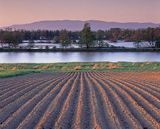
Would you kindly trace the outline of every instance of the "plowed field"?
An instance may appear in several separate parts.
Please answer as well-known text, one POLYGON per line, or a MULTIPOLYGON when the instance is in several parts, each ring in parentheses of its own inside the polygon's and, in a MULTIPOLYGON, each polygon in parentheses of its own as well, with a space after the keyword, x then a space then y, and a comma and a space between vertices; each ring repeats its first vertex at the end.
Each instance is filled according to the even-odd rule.
POLYGON ((143 129, 160 129, 160 73, 156 72, 107 72, 71 72, 69 73, 41 73, 9 78, 4 79, 0 79, 0 128, 3 129, 73 129, 143 129))

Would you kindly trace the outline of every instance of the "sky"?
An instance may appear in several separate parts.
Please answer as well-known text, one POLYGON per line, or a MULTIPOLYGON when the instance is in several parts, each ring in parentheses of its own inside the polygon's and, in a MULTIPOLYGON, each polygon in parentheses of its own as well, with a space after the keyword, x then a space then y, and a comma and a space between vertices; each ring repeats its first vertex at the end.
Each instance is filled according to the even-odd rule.
POLYGON ((100 20, 105 21, 126 22, 147 22, 160 23, 160 0, 0 0, 0 26, 6 26, 16 24, 30 23, 35 21, 50 20, 100 20))

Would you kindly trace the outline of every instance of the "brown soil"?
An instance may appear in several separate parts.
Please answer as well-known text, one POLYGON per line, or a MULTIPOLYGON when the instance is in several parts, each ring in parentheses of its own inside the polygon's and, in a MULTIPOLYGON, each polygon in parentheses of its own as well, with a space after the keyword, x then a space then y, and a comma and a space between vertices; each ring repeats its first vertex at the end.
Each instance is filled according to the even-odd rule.
MULTIPOLYGON (((75 72, 71 73, 41 73, 9 78, 4 79, 0 79, 0 129, 49 129, 51 128, 56 129, 141 129, 145 128, 152 129, 160 129, 160 72, 75 72)), ((121 66, 113 66, 111 63, 107 68, 116 68, 121 66)), ((77 65, 74 69, 81 69, 77 65)), ((93 68, 97 68, 98 66, 93 65, 93 68)))

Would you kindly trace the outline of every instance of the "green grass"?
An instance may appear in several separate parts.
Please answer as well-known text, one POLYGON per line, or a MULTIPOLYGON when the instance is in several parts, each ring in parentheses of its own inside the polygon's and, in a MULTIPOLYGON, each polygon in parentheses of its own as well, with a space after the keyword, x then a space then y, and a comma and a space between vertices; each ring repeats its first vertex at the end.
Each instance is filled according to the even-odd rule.
POLYGON ((154 63, 148 62, 138 63, 120 62, 115 63, 105 62, 100 62, 98 63, 64 63, 46 64, 0 64, 0 78, 14 76, 22 75, 31 73, 40 72, 71 72, 82 71, 80 72, 87 71, 106 71, 125 72, 132 71, 136 72, 147 71, 160 71, 160 63, 152 62, 154 63))

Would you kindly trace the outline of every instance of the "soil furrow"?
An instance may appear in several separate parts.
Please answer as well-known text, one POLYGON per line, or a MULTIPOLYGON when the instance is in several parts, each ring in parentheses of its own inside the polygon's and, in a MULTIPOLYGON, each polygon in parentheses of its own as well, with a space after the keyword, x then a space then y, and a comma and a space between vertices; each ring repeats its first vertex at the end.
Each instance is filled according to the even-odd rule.
POLYGON ((5 119, 6 119, 13 113, 17 110, 24 104, 31 99, 42 90, 44 89, 46 85, 51 83, 53 81, 51 80, 49 81, 44 83, 40 85, 26 94, 25 94, 19 98, 15 101, 14 101, 11 103, 7 105, 3 108, 0 110, 0 121, 2 124, 5 119))
POLYGON ((80 72, 59 73, 36 73, 20 76, 0 79, 0 129, 160 129, 160 72, 80 72))
POLYGON ((130 113, 130 108, 127 107, 127 106, 121 98, 112 88, 112 87, 107 84, 102 80, 101 79, 97 79, 98 77, 93 78, 98 81, 97 82, 101 85, 101 86, 109 97, 109 101, 111 102, 113 110, 117 116, 117 118, 121 125, 124 129, 128 129, 132 128, 141 129, 142 127, 142 126, 132 113, 131 111, 130 113))
POLYGON ((110 101, 109 100, 108 96, 107 95, 101 86, 95 79, 91 77, 92 73, 91 72, 90 77, 95 93, 97 100, 95 104, 97 108, 97 117, 98 115, 97 120, 98 118, 101 126, 101 128, 110 129, 112 128, 117 129, 123 129, 120 124, 118 120, 118 118, 113 110, 113 108, 110 101))
POLYGON ((121 84, 119 81, 119 84, 116 80, 116 82, 112 80, 109 80, 115 83, 116 85, 120 86, 123 90, 127 91, 127 92, 137 103, 138 104, 148 112, 151 116, 157 120, 157 123, 160 119, 160 113, 159 109, 156 108, 153 104, 149 103, 146 99, 141 96, 141 92, 139 92, 139 93, 130 88, 128 85, 121 84))
MULTIPOLYGON (((73 81, 72 87, 69 94, 68 95, 63 106, 63 108, 62 108, 60 113, 55 123, 53 123, 53 128, 61 128, 70 129, 72 126, 73 122, 73 118, 75 111, 76 104, 78 99, 79 85, 79 78, 80 76, 78 72, 77 74, 77 78, 76 76, 74 83, 73 81)), ((46 127, 48 126, 44 126, 46 129, 50 127, 51 126, 46 127)))
POLYGON ((0 102, 0 108, 2 108, 12 102, 15 101, 25 94, 26 94, 32 90, 36 89, 38 87, 44 83, 47 83, 48 82, 53 78, 53 80, 55 80, 59 78, 60 78, 62 77, 52 78, 54 77, 48 79, 44 79, 42 82, 38 82, 34 84, 27 87, 28 88, 23 88, 23 90, 18 92, 15 94, 7 97, 3 100, 0 102))
POLYGON ((159 129, 160 127, 159 123, 149 114, 139 105, 137 103, 127 92, 118 86, 111 82, 108 82, 108 86, 109 84, 115 91, 123 100, 129 108, 132 113, 132 115, 133 113, 135 117, 136 115, 136 119, 138 119, 143 126, 143 127, 152 128, 159 129))
MULTIPOLYGON (((4 125, 6 129, 10 129, 8 128, 12 127, 16 128, 19 124, 24 123, 20 121, 27 121, 27 116, 32 117, 34 117, 35 113, 41 106, 41 111, 37 112, 37 114, 39 114, 43 112, 44 109, 45 111, 45 106, 47 106, 48 105, 50 101, 48 100, 52 100, 52 98, 56 96, 56 93, 57 95, 62 86, 66 81, 69 77, 67 77, 64 81, 63 78, 57 80, 48 85, 47 84, 44 90, 43 90, 32 99, 28 101, 11 116, 13 117, 7 118, 9 119, 4 122, 5 125, 4 125), (45 99, 48 97, 50 97, 50 99, 45 99), (42 108, 42 104, 43 102, 43 106, 42 108), (32 114, 34 115, 31 115, 32 114)), ((36 121, 37 119, 39 117, 36 117, 36 121)))
POLYGON ((75 110, 75 114, 74 114, 71 128, 76 129, 81 129, 81 114, 83 106, 82 108, 83 95, 83 91, 84 93, 83 88, 84 84, 83 83, 83 79, 84 73, 81 73, 79 83, 79 94, 77 100, 78 98, 77 104, 75 108, 77 108, 75 110))
MULTIPOLYGON (((73 75, 72 75, 64 85, 58 94, 50 104, 43 114, 40 119, 37 123, 35 127, 37 129, 44 128, 44 125, 47 124, 47 120, 52 121, 53 124, 56 120, 61 111, 61 110, 63 107, 64 101, 65 103, 66 98, 68 95, 72 87, 72 83, 73 83, 75 78, 77 75, 75 74, 73 75)), ((27 126, 29 126, 28 124, 27 126)))

